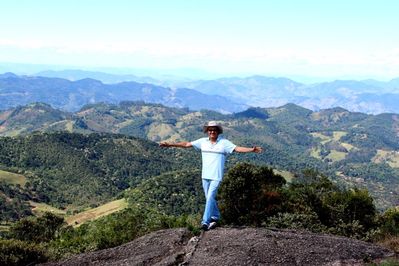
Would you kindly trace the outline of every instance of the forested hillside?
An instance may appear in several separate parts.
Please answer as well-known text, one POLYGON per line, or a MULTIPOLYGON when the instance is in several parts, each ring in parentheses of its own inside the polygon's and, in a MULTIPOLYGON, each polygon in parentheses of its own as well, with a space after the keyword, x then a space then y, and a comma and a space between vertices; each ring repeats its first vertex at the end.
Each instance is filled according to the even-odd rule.
MULTIPOLYGON (((199 111, 191 111, 187 109, 171 108, 160 105, 137 102, 123 102, 118 105, 102 104, 88 105, 75 113, 63 113, 44 104, 33 104, 0 112, 0 134, 7 136, 27 135, 34 131, 51 132, 63 131, 89 134, 94 132, 120 134, 142 138, 157 142, 163 140, 170 141, 191 140, 204 136, 200 128, 206 121, 213 120, 221 121, 225 129, 225 136, 240 145, 261 145, 265 151, 260 155, 234 155, 229 159, 228 166, 233 165, 238 161, 244 160, 259 164, 267 164, 280 171, 285 171, 291 178, 308 168, 316 169, 343 185, 365 187, 369 189, 381 209, 399 205, 399 115, 395 114, 370 115, 350 112, 341 108, 327 109, 316 112, 291 104, 275 108, 251 108, 243 112, 227 115, 205 110, 199 111)), ((154 143, 148 147, 157 147, 154 143)))
MULTIPOLYGON (((163 149, 154 142, 126 135, 102 133, 35 132, 27 135, 0 138, 0 194, 1 222, 10 222, 6 228, 0 232, 0 262, 6 265, 15 265, 63 259, 75 254, 117 246, 156 230, 174 227, 187 227, 196 235, 204 200, 200 178, 200 153, 190 149, 163 149), (116 198, 124 198, 128 202, 126 208, 112 214, 88 222, 66 225, 64 217, 116 198), (48 212, 33 217, 31 205, 42 203, 64 210, 62 217, 48 212)), ((233 154, 229 158, 226 175, 220 189, 219 200, 224 224, 262 227, 304 229, 319 233, 334 234, 371 241, 384 241, 385 245, 397 251, 398 219, 398 210, 393 208, 383 213, 376 210, 374 200, 365 189, 346 189, 341 186, 343 180, 334 177, 338 184, 334 184, 328 177, 310 168, 319 168, 330 174, 328 162, 314 158, 309 160, 299 155, 301 144, 293 144, 292 152, 298 149, 296 157, 277 143, 265 142, 261 135, 248 135, 261 130, 253 125, 262 125, 261 121, 270 119, 269 113, 260 109, 248 111, 235 117, 226 117, 226 135, 231 133, 232 139, 238 143, 260 142, 267 148, 265 154, 233 154), (273 165, 281 170, 284 164, 296 175, 288 182, 266 165, 273 165), (243 117, 257 117, 257 124, 243 117), (291 160, 286 165, 284 159, 291 160), (247 126, 238 127, 240 123, 247 126)), ((202 135, 196 122, 186 127, 193 129, 192 136, 202 135)), ((294 123, 306 110, 296 109, 294 123)), ((323 136, 333 138, 337 133, 329 135, 323 131, 323 136)), ((219 114, 203 112, 210 116, 219 114)), ((386 204, 393 204, 384 198, 386 204)), ((377 180, 376 184, 386 184, 377 180)))
POLYGON ((109 201, 129 187, 134 187, 143 180, 148 178, 186 167, 192 169, 194 165, 193 161, 186 158, 198 156, 192 151, 178 150, 180 151, 160 149, 156 143, 141 139, 121 135, 91 134, 87 135, 66 133, 36 133, 23 137, 6 137, 0 138, 0 169, 10 173, 18 173, 25 178, 24 185, 11 183, 0 175, 1 190, 0 194, 2 213, 1 220, 14 220, 30 213, 28 200, 47 203, 52 206, 64 209, 67 208, 70 212, 77 211, 109 201))

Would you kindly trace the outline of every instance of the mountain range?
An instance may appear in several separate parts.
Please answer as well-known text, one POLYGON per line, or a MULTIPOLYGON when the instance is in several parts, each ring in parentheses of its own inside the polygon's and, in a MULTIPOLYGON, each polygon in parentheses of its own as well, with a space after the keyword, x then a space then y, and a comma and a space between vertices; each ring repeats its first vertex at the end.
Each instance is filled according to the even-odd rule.
POLYGON ((399 99, 399 78, 393 79, 387 82, 372 80, 338 80, 309 84, 300 83, 288 78, 280 77, 269 77, 257 75, 243 78, 233 77, 203 80, 191 80, 174 77, 154 78, 129 75, 113 75, 101 72, 95 72, 76 70, 65 70, 63 71, 53 71, 41 72, 37 74, 49 77, 55 77, 76 80, 86 78, 90 78, 99 80, 105 83, 116 83, 124 81, 145 82, 165 87, 176 88, 187 88, 195 90, 208 95, 216 95, 225 97, 234 102, 256 107, 276 107, 288 103, 294 103, 303 107, 316 111, 322 109, 337 107, 342 107, 350 111, 377 114, 379 113, 390 112, 399 113, 399 107, 396 103, 399 99))
POLYGON ((247 106, 243 104, 239 104, 232 101, 225 97, 204 94, 194 90, 183 88, 173 89, 147 83, 140 83, 131 81, 112 84, 105 84, 100 81, 89 78, 82 79, 75 81, 59 78, 52 78, 36 76, 18 76, 12 73, 6 73, 0 76, 0 109, 6 109, 35 102, 42 102, 47 103, 54 107, 67 111, 76 111, 86 104, 103 102, 110 103, 118 103, 125 100, 138 101, 143 101, 153 103, 161 103, 168 106, 177 107, 187 107, 195 110, 204 109, 214 110, 225 113, 235 112, 244 110, 247 106))
POLYGON ((252 76, 243 78, 233 77, 208 80, 192 80, 174 77, 166 77, 162 79, 132 75, 118 75, 100 72, 77 70, 65 70, 61 71, 42 71, 33 76, 18 76, 12 73, 7 73, 0 75, 0 110, 36 102, 44 102, 61 109, 68 111, 78 111, 84 104, 103 102, 117 104, 121 101, 126 100, 135 101, 140 100, 152 103, 159 103, 172 107, 184 107, 194 110, 208 109, 224 113, 233 113, 243 111, 249 107, 276 107, 289 103, 293 103, 314 111, 330 108, 341 107, 353 112, 359 112, 371 114, 390 113, 399 113, 399 82, 399 78, 386 82, 374 80, 339 80, 310 84, 305 84, 283 77, 252 76))
POLYGON ((399 105, 395 104, 399 101, 399 79, 395 79, 385 83, 371 80, 362 81, 346 80, 337 80, 333 81, 307 85, 285 78, 278 78, 259 76, 253 76, 245 78, 226 78, 209 81, 195 81, 190 83, 186 83, 179 85, 189 88, 194 89, 206 94, 227 95, 234 101, 252 106, 265 107, 276 107, 288 103, 294 103, 303 107, 316 111, 322 109, 337 107, 341 107, 354 112, 372 113, 375 114, 387 112, 399 113, 399 105))

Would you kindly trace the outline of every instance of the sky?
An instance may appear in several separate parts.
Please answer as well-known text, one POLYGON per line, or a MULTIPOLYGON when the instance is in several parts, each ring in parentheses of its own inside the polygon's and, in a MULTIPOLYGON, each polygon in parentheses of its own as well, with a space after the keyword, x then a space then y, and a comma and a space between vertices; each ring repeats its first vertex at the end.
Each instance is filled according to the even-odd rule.
POLYGON ((172 70, 185 69, 189 72, 208 73, 224 76, 240 76, 259 75, 296 77, 374 79, 386 81, 399 77, 399 15, 399 1, 395 0, 214 0, 40 0, 0 0, 0 63, 17 63, 62 66, 86 68, 145 69, 172 70))

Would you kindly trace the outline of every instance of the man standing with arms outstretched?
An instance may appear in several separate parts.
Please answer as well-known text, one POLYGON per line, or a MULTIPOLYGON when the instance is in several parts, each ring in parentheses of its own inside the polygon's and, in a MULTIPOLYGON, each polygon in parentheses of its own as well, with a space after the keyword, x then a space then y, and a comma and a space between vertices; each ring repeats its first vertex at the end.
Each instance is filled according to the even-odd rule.
POLYGON ((221 125, 214 121, 211 121, 203 126, 203 132, 208 134, 208 137, 201 138, 192 142, 181 142, 175 143, 163 142, 159 143, 161 147, 169 147, 188 148, 193 147, 202 152, 202 183, 206 199, 205 208, 201 224, 201 229, 205 231, 215 228, 220 218, 220 213, 217 205, 216 194, 223 177, 224 166, 227 155, 233 152, 247 153, 252 152, 258 153, 262 152, 262 148, 257 146, 251 148, 247 147, 241 147, 237 146, 228 140, 219 135, 223 133, 223 129, 221 125))

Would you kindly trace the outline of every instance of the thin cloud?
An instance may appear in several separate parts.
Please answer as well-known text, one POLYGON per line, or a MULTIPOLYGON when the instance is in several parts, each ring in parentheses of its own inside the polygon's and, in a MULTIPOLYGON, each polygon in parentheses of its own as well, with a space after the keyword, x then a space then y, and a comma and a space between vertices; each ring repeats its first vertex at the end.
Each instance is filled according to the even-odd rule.
POLYGON ((43 51, 63 57, 67 60, 69 56, 89 55, 101 57, 107 57, 107 60, 113 60, 114 65, 126 65, 126 58, 133 63, 135 57, 154 62, 159 65, 171 65, 181 67, 208 67, 222 71, 224 67, 227 71, 245 69, 252 71, 259 69, 269 70, 278 69, 282 72, 286 70, 301 72, 305 69, 323 72, 325 74, 332 71, 342 74, 346 71, 366 74, 385 75, 389 74, 397 76, 399 72, 399 48, 383 51, 379 50, 366 53, 362 51, 344 51, 336 49, 321 49, 303 50, 291 48, 251 47, 228 45, 214 45, 210 42, 194 43, 195 42, 178 43, 173 40, 166 40, 162 42, 137 41, 121 42, 114 41, 108 43, 92 41, 61 42, 30 39, 11 40, 2 38, 0 42, 0 49, 4 48, 18 50, 22 50, 26 53, 38 53, 43 51))

